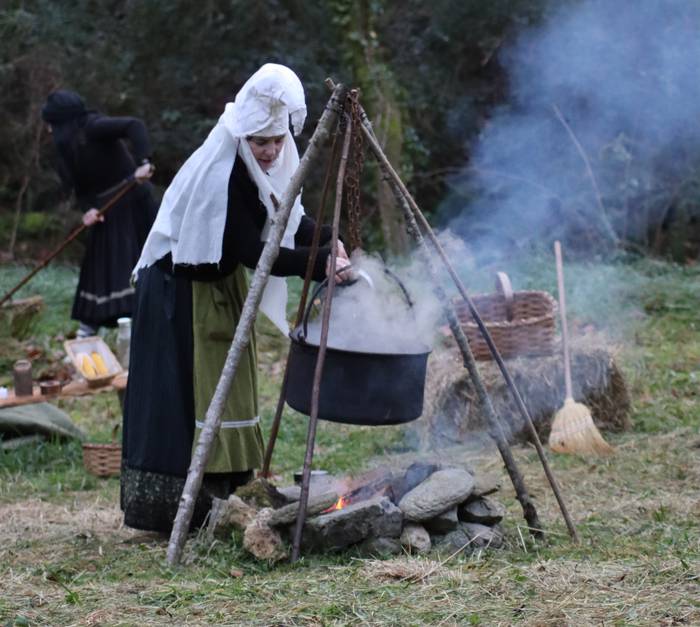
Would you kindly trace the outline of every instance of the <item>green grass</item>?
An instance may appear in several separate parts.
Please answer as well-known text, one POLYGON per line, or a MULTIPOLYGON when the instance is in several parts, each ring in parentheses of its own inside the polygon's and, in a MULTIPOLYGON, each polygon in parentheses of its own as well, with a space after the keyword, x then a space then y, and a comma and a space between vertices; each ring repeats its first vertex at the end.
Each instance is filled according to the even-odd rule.
MULTIPOLYGON (((0 464, 0 624, 62 625, 75 624, 144 625, 175 624, 280 625, 420 625, 697 624, 700 620, 700 418, 697 379, 700 375, 699 292, 698 269, 642 260, 631 264, 567 264, 572 326, 594 323, 614 337, 633 400, 633 432, 607 437, 617 448, 616 456, 603 460, 551 455, 550 460, 583 541, 572 546, 533 449, 524 446, 513 450, 549 535, 544 543, 533 543, 523 526, 522 514, 498 459, 488 452, 470 457, 468 463, 501 475, 505 485, 499 497, 507 506, 505 549, 441 562, 434 556, 371 560, 350 551, 335 555, 305 556, 300 563, 271 565, 256 561, 243 552, 240 536, 211 544, 196 538, 188 543, 183 567, 165 567, 165 538, 120 528, 117 479, 99 480, 84 473, 79 444, 51 442, 2 453, 0 464)), ((350 473, 388 463, 402 455, 412 434, 411 428, 363 428, 320 422, 314 464, 335 473, 350 473)), ((267 434, 277 398, 285 345, 262 319, 258 324, 262 416, 267 434)), ((61 401, 61 406, 93 440, 107 441, 120 412, 115 395, 61 401)), ((65 329, 76 274, 60 267, 46 270, 46 299, 53 292, 57 310, 47 311, 37 323, 32 342, 46 342, 65 329)), ((308 419, 286 408, 275 453, 274 468, 286 481, 302 465, 308 419)), ((515 287, 554 290, 554 274, 546 261, 536 260, 512 274, 515 287)), ((7 361, 19 356, 25 344, 10 346, 7 361)), ((463 454, 458 450, 443 453, 445 457, 463 454)))

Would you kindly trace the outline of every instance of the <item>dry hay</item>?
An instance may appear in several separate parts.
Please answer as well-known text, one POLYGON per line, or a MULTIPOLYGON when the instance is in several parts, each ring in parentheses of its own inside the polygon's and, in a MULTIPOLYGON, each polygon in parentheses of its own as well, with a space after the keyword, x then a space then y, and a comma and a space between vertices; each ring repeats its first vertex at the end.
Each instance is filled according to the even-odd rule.
MULTIPOLYGON (((473 432, 487 430, 487 421, 477 402, 467 371, 463 366, 460 352, 451 341, 433 353, 429 362, 425 393, 424 415, 428 438, 433 446, 443 446, 467 441, 473 432)), ((572 348, 572 373, 574 398, 590 409, 596 426, 601 430, 619 432, 630 428, 630 399, 625 378, 616 363, 613 354, 596 341, 580 340, 572 348)), ((562 357, 558 354, 536 358, 519 358, 505 361, 510 373, 529 411, 541 438, 546 442, 554 413, 562 407, 564 399, 564 379, 562 357)), ((477 367, 493 403, 495 411, 509 431, 511 441, 527 440, 526 427, 512 400, 511 395, 495 362, 479 362, 477 367)))
POLYGON ((0 308, 0 335, 5 336, 10 336, 18 339, 22 339, 26 337, 31 329, 35 320, 44 308, 44 299, 40 296, 34 296, 28 298, 20 299, 4 303, 0 308))
POLYGON ((430 580, 448 580, 462 582, 464 575, 461 571, 449 568, 442 562, 427 558, 422 558, 415 556, 405 556, 397 558, 384 560, 370 559, 362 560, 362 571, 364 579, 368 581, 376 581, 381 583, 394 582, 424 583, 430 580))
POLYGON ((122 526, 122 515, 117 504, 98 498, 89 499, 78 496, 69 504, 55 504, 35 499, 0 505, 0 539, 5 547, 21 540, 41 539, 63 535, 72 536, 81 533, 113 534, 128 537, 133 533, 122 526))

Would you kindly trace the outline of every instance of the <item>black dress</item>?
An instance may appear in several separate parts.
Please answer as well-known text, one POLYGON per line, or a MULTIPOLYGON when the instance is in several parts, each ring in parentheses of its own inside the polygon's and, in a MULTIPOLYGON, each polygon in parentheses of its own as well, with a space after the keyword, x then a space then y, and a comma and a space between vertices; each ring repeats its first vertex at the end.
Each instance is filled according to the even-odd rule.
MULTIPOLYGON (((260 238, 268 214, 259 200, 257 188, 250 178, 243 160, 236 159, 229 179, 227 216, 224 230, 221 263, 174 267, 169 254, 155 265, 140 271, 136 287, 136 305, 133 317, 129 373, 124 410, 121 488, 121 503, 125 525, 140 529, 168 532, 172 528, 190 462, 195 424, 193 377, 192 280, 215 281, 233 272, 240 263, 252 269, 256 266, 264 245, 260 238)), ((295 250, 281 248, 271 273, 278 276, 304 275, 315 223, 304 215, 295 235, 295 250)), ((191 528, 200 526, 209 510, 212 496, 226 497, 236 485, 236 477, 207 474, 194 509, 191 528)), ((313 272, 314 280, 322 280, 330 247, 321 246, 313 272)), ((320 243, 327 243, 331 235, 331 227, 323 226, 320 243)))
MULTIPOLYGON (((134 291, 130 283, 130 277, 157 212, 157 204, 153 198, 150 183, 136 185, 111 207, 105 215, 105 221, 89 227, 85 255, 81 264, 80 275, 72 310, 72 318, 93 326, 116 326, 117 317, 132 316, 134 291)), ((63 154, 59 165, 63 180, 73 187, 81 209, 100 208, 116 193, 116 187, 133 173, 139 163, 150 155, 151 150, 145 126, 139 119, 128 117, 109 117, 92 112, 76 127, 71 143, 71 151, 63 154), (133 157, 124 144, 125 138, 131 142, 133 157)))

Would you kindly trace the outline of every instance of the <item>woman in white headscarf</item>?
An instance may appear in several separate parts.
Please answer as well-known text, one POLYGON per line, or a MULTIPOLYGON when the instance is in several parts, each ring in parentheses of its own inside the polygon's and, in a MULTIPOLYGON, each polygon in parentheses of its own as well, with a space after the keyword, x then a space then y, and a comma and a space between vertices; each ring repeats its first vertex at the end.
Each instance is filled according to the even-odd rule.
MULTIPOLYGON (((289 126, 290 117, 296 135, 301 131, 306 114, 303 88, 297 76, 286 66, 266 64, 247 81, 202 145, 186 161, 167 190, 133 276, 137 279, 137 304, 134 320, 128 389, 125 402, 123 440, 122 507, 128 527, 168 531, 172 525, 191 454, 223 366, 247 293, 247 269, 257 265, 275 208, 273 198, 280 199, 300 160, 289 126)), ((211 495, 225 497, 249 478, 262 461, 263 445, 259 423, 255 337, 240 362, 222 418, 222 425, 207 466, 202 497, 195 508, 194 524, 200 523, 207 510, 211 495)), ((285 276, 305 275, 314 223, 304 213, 299 196, 295 203, 260 309, 283 331, 287 333, 285 276)), ((324 226, 313 274, 315 281, 324 279, 328 265, 330 228, 324 226)), ((348 264, 341 245, 337 267, 348 264)))

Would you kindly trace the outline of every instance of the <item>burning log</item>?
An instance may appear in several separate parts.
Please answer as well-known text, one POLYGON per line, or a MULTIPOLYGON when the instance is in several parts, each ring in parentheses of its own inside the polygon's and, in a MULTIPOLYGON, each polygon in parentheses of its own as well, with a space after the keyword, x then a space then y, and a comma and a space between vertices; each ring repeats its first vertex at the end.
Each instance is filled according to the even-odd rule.
MULTIPOLYGON (((310 494, 307 506, 307 516, 312 516, 326 511, 336 506, 339 501, 339 497, 337 493, 333 492, 328 492, 318 495, 310 494)), ((272 526, 279 526, 292 524, 296 520, 300 505, 299 501, 297 501, 272 511, 269 523, 272 526)))

